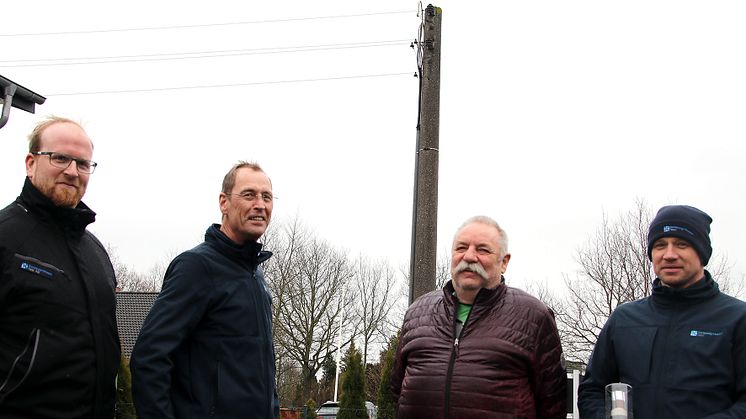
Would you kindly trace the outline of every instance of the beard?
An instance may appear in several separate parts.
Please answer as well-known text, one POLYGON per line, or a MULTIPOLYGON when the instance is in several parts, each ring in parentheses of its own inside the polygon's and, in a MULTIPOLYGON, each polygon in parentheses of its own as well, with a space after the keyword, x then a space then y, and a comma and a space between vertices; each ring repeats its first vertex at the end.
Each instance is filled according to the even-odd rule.
POLYGON ((64 191, 55 190, 51 198, 55 205, 62 207, 68 207, 72 208, 76 207, 81 200, 82 196, 77 190, 75 191, 64 190, 64 191))
POLYGON ((76 207, 81 200, 84 192, 83 186, 79 185, 74 189, 71 189, 66 187, 58 186, 55 184, 45 184, 38 188, 40 192, 52 201, 55 206, 72 208, 76 207))

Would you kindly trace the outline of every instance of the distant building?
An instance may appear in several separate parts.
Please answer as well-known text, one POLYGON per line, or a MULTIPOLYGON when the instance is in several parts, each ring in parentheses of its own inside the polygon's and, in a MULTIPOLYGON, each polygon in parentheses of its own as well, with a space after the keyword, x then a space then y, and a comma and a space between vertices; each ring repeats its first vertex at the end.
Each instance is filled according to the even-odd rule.
POLYGON ((116 295, 117 300, 116 315, 118 328, 123 356, 129 359, 143 323, 152 306, 158 294, 157 292, 118 292, 116 295))

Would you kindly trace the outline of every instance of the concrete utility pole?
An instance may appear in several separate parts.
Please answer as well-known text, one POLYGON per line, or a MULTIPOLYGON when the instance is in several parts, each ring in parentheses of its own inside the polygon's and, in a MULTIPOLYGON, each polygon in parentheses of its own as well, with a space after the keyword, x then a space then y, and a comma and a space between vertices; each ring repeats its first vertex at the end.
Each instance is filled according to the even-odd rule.
POLYGON ((410 284, 409 301, 410 305, 417 297, 435 289, 435 282, 437 251, 437 212, 438 190, 439 131, 440 56, 441 46, 441 27, 442 9, 429 4, 424 11, 420 33, 417 42, 420 89, 416 152, 412 236, 412 249, 410 263, 410 284))

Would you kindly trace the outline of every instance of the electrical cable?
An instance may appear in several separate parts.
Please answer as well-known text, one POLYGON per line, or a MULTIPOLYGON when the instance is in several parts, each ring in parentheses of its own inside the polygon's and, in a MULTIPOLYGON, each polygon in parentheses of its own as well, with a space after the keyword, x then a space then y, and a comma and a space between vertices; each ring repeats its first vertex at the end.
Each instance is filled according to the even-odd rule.
POLYGON ((45 97, 64 96, 93 95, 100 94, 142 93, 145 92, 170 91, 194 89, 219 88, 278 84, 315 82, 356 79, 361 78, 366 78, 389 77, 406 75, 411 77, 411 72, 387 73, 365 75, 345 76, 308 79, 282 80, 274 81, 239 83, 212 85, 184 86, 159 88, 118 90, 103 91, 81 92, 70 92, 46 94, 45 97))
POLYGON ((0 34, 0 37, 46 36, 74 35, 83 34, 123 32, 162 30, 187 29, 209 27, 244 25, 302 21, 315 20, 352 18, 373 16, 397 14, 411 13, 414 11, 408 10, 402 11, 378 12, 354 14, 291 18, 258 20, 254 21, 224 22, 216 23, 185 25, 161 26, 130 28, 85 30, 26 33, 0 34))
POLYGON ((3 64, 2 67, 14 68, 21 67, 38 67, 59 66, 101 64, 139 62, 166 61, 193 59, 199 59, 223 57, 290 53, 320 51, 351 49, 401 45, 409 40, 393 40, 389 41, 377 41, 358 43, 318 45, 291 47, 261 48, 253 49, 173 53, 169 53, 134 55, 99 57, 57 58, 21 60, 0 60, 0 63, 12 63, 19 62, 27 64, 3 64), (71 62, 44 62, 46 61, 73 61, 71 62))

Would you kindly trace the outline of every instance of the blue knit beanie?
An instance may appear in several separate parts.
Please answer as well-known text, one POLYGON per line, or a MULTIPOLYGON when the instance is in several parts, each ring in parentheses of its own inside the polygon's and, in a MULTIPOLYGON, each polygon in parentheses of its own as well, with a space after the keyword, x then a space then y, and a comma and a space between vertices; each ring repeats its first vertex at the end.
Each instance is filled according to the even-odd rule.
POLYGON ((665 206, 660 209, 650 225, 648 235, 648 256, 652 261, 652 247, 656 240, 663 237, 677 237, 685 240, 692 244, 699 256, 703 266, 706 266, 711 256, 712 252, 711 242, 709 236, 712 219, 708 214, 696 208, 686 205, 672 205, 665 206))

